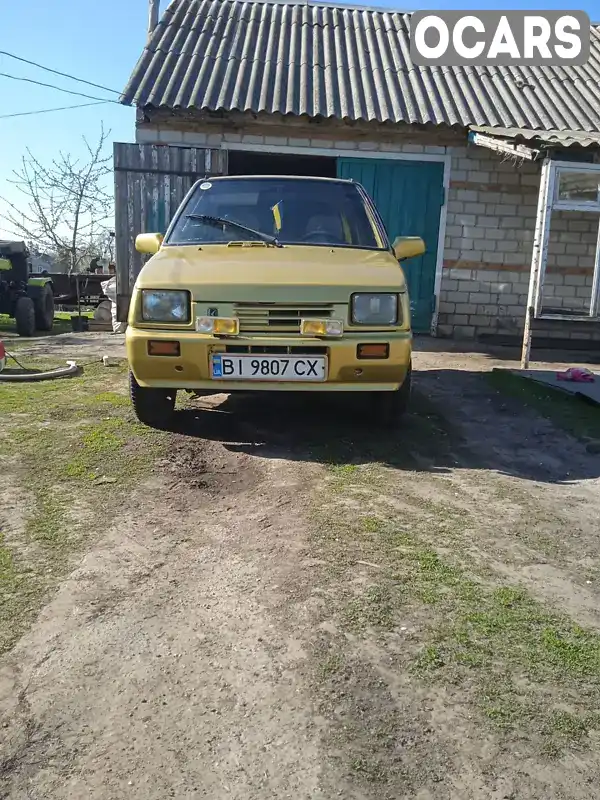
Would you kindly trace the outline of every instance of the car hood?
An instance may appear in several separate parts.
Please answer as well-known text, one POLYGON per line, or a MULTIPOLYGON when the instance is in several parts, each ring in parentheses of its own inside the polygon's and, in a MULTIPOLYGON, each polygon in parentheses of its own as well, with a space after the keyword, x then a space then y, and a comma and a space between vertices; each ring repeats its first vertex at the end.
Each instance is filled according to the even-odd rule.
POLYGON ((406 286, 404 274, 398 262, 390 252, 343 248, 287 245, 283 247, 207 245, 203 246, 164 246, 144 266, 136 282, 137 288, 172 289, 179 288, 191 290, 194 299, 230 301, 259 300, 285 301, 290 299, 289 292, 295 288, 305 301, 347 302, 349 293, 361 291, 384 291, 405 292, 406 286))

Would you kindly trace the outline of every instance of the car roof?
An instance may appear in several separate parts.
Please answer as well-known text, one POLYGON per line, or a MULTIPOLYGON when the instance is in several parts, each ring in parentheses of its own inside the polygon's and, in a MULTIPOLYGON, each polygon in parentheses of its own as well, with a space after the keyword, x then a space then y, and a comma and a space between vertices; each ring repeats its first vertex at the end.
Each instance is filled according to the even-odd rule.
POLYGON ((259 179, 278 180, 319 181, 332 183, 355 184, 356 182, 351 179, 335 178, 316 176, 308 176, 286 175, 285 174, 277 175, 254 174, 252 175, 236 175, 212 176, 204 178, 203 180, 217 181, 238 180, 254 180, 259 179))

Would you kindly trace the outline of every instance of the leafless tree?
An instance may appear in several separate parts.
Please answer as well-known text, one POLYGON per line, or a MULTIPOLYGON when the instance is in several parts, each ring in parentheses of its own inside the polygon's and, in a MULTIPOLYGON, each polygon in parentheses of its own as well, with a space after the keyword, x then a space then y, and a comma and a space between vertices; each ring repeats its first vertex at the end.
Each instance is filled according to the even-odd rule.
POLYGON ((24 197, 23 206, 2 197, 7 209, 5 216, 13 235, 25 240, 40 251, 52 253, 59 262, 66 263, 70 272, 78 272, 95 256, 100 256, 99 243, 104 242, 112 222, 113 198, 106 190, 106 178, 111 173, 110 156, 104 155, 109 133, 102 128, 97 144, 93 146, 84 138, 86 157, 75 160, 70 154, 62 152, 46 167, 28 150, 22 160, 20 168, 14 171, 13 183, 24 197))

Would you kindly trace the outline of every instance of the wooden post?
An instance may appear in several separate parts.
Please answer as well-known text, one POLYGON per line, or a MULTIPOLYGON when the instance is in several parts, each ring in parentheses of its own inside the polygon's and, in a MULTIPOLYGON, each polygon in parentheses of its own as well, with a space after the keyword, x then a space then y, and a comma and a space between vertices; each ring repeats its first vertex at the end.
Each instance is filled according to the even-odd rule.
POLYGON ((542 166, 537 212, 531 263, 529 288, 524 328, 521 359, 521 368, 526 370, 529 366, 533 320, 541 309, 543 279, 545 272, 552 200, 551 186, 553 186, 551 160, 546 158, 542 166))

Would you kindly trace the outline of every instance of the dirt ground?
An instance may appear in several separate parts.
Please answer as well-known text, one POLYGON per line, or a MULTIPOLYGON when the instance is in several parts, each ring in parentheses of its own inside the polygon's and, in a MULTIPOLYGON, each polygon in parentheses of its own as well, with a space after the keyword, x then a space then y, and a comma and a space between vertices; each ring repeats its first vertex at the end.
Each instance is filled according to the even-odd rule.
MULTIPOLYGON (((360 409, 343 414, 330 402, 276 398, 216 398, 188 403, 150 475, 132 486, 127 501, 112 507, 107 484, 105 505, 96 510, 103 527, 52 594, 30 629, 0 661, 0 797, 21 800, 100 798, 197 798, 349 800, 551 800, 595 797, 600 765, 600 556, 600 457, 533 410, 493 389, 485 374, 494 366, 511 364, 510 354, 466 353, 423 341, 415 358, 415 408, 398 434, 390 438, 359 422, 360 409)), ((19 354, 85 360, 123 353, 122 336, 96 334, 55 337, 19 347, 19 354)), ((19 503, 0 497, 5 526, 18 525, 19 503)))

